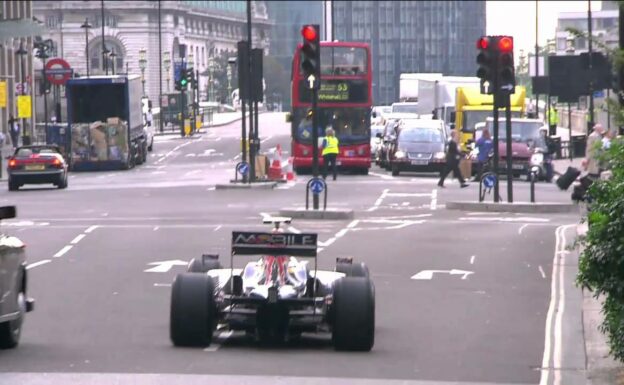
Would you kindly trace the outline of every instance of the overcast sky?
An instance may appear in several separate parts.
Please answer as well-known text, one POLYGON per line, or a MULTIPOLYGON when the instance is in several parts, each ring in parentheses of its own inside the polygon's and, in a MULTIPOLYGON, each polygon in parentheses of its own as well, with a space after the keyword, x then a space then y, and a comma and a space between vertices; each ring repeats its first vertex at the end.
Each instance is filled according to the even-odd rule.
MULTIPOLYGON (((535 23, 536 1, 494 1, 488 0, 486 4, 487 22, 487 35, 510 35, 514 37, 515 56, 518 57, 520 48, 531 52, 535 52, 535 23)), ((588 1, 538 1, 538 37, 540 46, 545 45, 548 39, 554 38, 559 12, 586 12, 588 8, 588 1)), ((591 1, 592 11, 601 10, 601 1, 591 1)))

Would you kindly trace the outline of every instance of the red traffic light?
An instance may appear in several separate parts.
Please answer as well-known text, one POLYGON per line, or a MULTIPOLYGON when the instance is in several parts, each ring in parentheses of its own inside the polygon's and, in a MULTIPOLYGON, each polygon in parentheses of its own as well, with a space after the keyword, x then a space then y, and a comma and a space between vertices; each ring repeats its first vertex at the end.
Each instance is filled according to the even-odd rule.
POLYGON ((318 34, 317 33, 316 28, 310 25, 307 25, 302 28, 301 33, 304 39, 307 41, 311 42, 317 39, 318 34))
POLYGON ((501 52, 509 52, 513 51, 513 38, 509 36, 504 36, 499 39, 498 43, 498 47, 501 52))
POLYGON ((489 39, 486 37, 481 37, 477 42, 477 48, 483 50, 488 49, 489 45, 489 39))

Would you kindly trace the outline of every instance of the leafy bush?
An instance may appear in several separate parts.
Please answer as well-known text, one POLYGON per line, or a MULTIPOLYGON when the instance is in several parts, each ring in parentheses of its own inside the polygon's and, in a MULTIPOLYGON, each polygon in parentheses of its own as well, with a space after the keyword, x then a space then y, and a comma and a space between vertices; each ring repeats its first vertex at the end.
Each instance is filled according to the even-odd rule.
POLYGON ((594 182, 589 190, 591 205, 587 218, 589 229, 584 242, 584 248, 579 261, 579 272, 577 278, 577 284, 592 290, 596 297, 604 295, 603 313, 605 317, 600 329, 608 337, 611 353, 617 360, 624 361, 624 140, 618 138, 613 140, 610 148, 603 155, 603 162, 609 164, 612 175, 608 180, 602 180, 594 182))

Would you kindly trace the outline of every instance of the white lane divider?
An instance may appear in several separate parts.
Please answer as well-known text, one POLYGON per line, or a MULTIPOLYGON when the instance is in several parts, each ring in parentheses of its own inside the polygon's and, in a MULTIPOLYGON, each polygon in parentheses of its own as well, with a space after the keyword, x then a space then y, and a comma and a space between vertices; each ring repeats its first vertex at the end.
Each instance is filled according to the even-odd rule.
POLYGON ((387 195, 389 191, 389 189, 384 189, 380 196, 379 197, 375 202, 371 208, 367 209, 367 212, 371 212, 374 211, 379 208, 379 207, 383 201, 383 200, 387 195))
POLYGON ((86 235, 86 234, 82 233, 84 234, 80 234, 73 239, 70 243, 73 245, 74 245, 81 241, 86 235))
POLYGON ((66 254, 69 250, 71 250, 73 246, 71 245, 67 245, 65 246, 52 257, 57 258, 64 256, 62 255, 66 254))
POLYGON ((47 259, 40 261, 27 265, 26 269, 29 270, 35 267, 43 265, 51 262, 51 260, 47 259))
POLYGON ((431 194, 431 198, 430 209, 432 210, 436 210, 437 206, 437 189, 433 189, 431 194))

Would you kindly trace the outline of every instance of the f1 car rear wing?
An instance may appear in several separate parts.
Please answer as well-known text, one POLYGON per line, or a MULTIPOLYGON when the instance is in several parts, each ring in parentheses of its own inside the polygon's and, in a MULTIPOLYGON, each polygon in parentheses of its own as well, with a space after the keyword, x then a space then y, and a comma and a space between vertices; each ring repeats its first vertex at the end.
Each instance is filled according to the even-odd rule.
POLYGON ((232 255, 281 255, 305 257, 317 257, 317 234, 307 233, 298 234, 290 233, 241 232, 232 232, 232 255))

